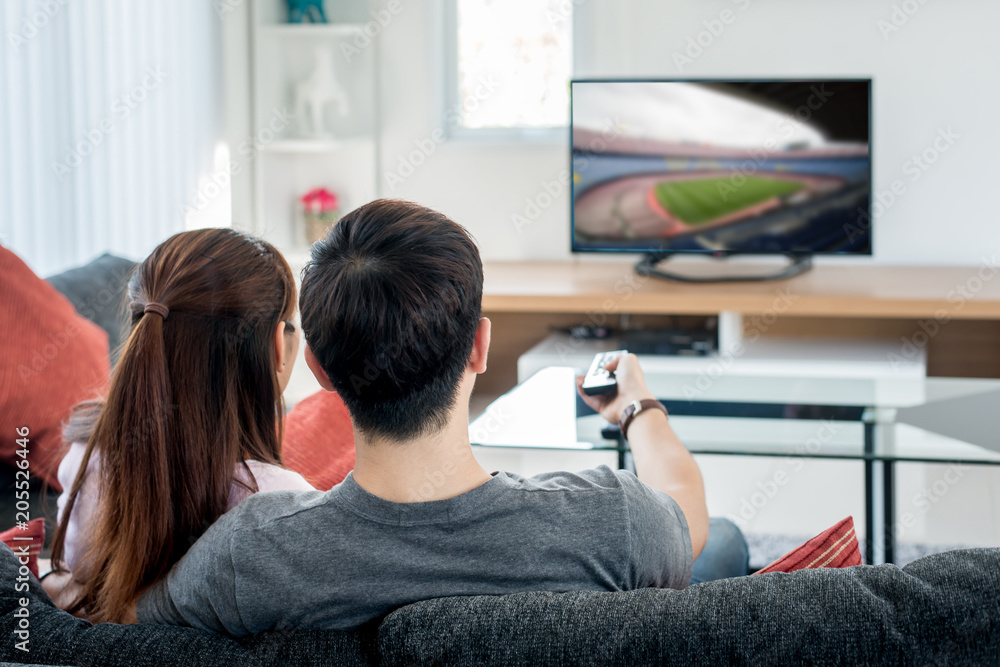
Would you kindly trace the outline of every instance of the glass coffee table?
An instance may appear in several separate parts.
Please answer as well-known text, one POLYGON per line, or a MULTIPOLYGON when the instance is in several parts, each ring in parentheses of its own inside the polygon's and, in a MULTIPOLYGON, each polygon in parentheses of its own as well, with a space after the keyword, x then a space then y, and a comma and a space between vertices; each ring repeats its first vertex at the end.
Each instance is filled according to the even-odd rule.
MULTIPOLYGON (((688 375, 645 373, 649 387, 675 417, 674 428, 691 453, 700 454, 858 460, 865 464, 866 563, 895 562, 894 464, 900 462, 975 465, 1000 465, 1000 380, 949 378, 894 379, 794 378, 688 375), (906 424, 944 436, 930 443, 896 439, 896 424, 906 424)), ((616 451, 621 468, 628 466, 628 445, 614 428, 582 402, 576 393, 574 368, 554 367, 543 369, 495 401, 470 426, 470 441, 478 446, 569 450, 616 451)))

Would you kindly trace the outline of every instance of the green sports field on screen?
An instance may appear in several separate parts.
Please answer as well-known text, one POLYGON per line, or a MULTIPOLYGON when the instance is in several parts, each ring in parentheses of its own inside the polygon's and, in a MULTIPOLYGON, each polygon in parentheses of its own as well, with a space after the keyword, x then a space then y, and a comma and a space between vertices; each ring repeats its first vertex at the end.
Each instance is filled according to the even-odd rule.
POLYGON ((655 186, 655 196, 660 205, 675 218, 687 224, 701 224, 715 220, 774 198, 790 194, 804 188, 805 184, 790 181, 763 177, 748 177, 742 185, 736 186, 730 176, 714 178, 664 182, 655 186))

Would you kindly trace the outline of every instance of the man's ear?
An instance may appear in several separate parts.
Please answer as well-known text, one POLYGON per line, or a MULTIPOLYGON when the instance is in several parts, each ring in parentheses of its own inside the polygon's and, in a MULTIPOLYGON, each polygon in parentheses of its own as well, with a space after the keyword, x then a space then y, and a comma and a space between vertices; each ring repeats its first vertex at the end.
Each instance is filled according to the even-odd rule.
POLYGON ((487 371, 487 359, 491 335, 491 321, 487 318, 483 317, 479 321, 477 328, 473 347, 468 364, 468 369, 478 374, 487 371))
POLYGON ((332 393, 335 389, 326 373, 307 344, 305 348, 304 354, 307 365, 323 389, 332 393))

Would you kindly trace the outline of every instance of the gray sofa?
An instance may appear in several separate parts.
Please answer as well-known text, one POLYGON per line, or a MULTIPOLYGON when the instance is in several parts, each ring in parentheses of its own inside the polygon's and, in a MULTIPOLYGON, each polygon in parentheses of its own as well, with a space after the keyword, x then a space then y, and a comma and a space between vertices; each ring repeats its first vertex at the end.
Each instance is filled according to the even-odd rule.
POLYGON ((526 593, 492 597, 476 596, 430 600, 406 606, 356 632, 316 631, 272 632, 237 640, 193 629, 156 626, 92 625, 56 609, 33 577, 26 593, 13 590, 19 565, 10 550, 0 546, 0 661, 58 665, 94 665, 131 667, 189 665, 481 665, 1000 665, 1000 549, 976 549, 929 556, 901 568, 887 565, 770 574, 698 584, 683 591, 648 589, 625 593, 526 593), (20 597, 29 599, 30 653, 15 649, 20 597))

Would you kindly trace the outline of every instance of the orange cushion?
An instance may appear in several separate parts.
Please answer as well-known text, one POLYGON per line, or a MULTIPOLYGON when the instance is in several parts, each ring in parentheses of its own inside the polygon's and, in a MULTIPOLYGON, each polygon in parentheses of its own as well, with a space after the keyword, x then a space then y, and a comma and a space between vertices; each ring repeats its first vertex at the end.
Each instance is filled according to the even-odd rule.
POLYGON ((45 536, 45 528, 44 519, 38 518, 26 523, 23 527, 16 527, 0 533, 0 542, 8 546, 19 559, 27 557, 27 566, 36 579, 39 575, 38 559, 44 544, 45 536))
POLYGON ((355 465, 355 452, 353 430, 348 410, 338 394, 322 390, 300 402, 285 418, 283 456, 285 467, 299 473, 317 489, 328 490, 344 479, 355 465))
POLYGON ((853 519, 849 516, 822 533, 754 574, 760 574, 771 572, 791 572, 804 569, 833 568, 842 568, 863 564, 853 519))
POLYGON ((78 314, 72 304, 47 282, 37 276, 24 262, 8 249, 0 247, 0 354, 3 360, 0 368, 0 462, 13 466, 18 446, 15 427, 28 427, 30 472, 61 491, 56 475, 63 448, 61 430, 73 406, 84 400, 104 395, 107 389, 110 371, 107 334, 104 330, 78 314))

